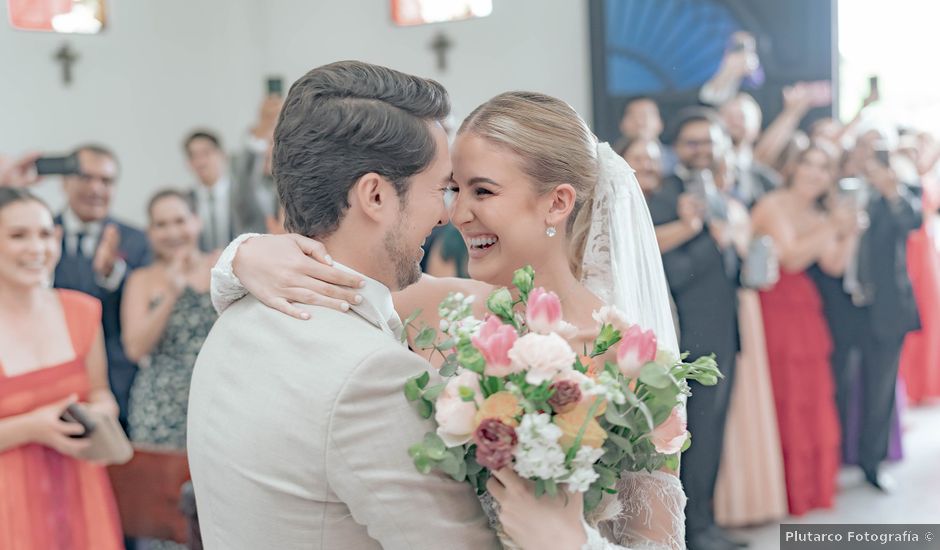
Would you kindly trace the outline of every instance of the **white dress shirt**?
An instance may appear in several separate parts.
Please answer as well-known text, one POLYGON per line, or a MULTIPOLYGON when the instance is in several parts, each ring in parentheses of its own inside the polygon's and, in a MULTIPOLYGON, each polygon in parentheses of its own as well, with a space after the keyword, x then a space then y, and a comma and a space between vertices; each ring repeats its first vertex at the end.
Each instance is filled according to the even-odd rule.
POLYGON ((197 212, 203 223, 203 233, 210 249, 222 248, 229 244, 231 237, 231 208, 230 201, 231 185, 228 175, 223 175, 213 186, 197 185, 195 189, 197 212))

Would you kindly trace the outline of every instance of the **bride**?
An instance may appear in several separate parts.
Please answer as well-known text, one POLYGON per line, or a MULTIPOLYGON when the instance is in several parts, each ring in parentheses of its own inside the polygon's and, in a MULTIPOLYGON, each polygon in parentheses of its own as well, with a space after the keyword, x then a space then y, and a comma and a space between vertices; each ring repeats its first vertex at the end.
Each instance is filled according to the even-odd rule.
MULTIPOLYGON (((475 296, 475 314, 482 318, 487 297, 496 286, 510 286, 514 270, 529 264, 536 270, 536 284, 556 293, 562 302, 566 320, 580 329, 570 342, 577 349, 594 340, 598 327, 591 314, 608 303, 625 312, 629 320, 655 332, 660 346, 677 354, 678 349, 661 260, 650 216, 632 168, 605 143, 599 143, 582 118, 566 102, 530 91, 501 94, 474 110, 461 125, 452 148, 453 180, 447 195, 452 224, 461 232, 469 250, 469 271, 474 280, 424 277, 417 283, 394 294, 395 307, 402 319, 420 309, 417 325, 439 326, 438 305, 452 291, 475 296)), ((318 242, 296 235, 265 236, 243 235, 229 246, 213 273, 213 298, 220 311, 249 291, 265 304, 303 319, 304 315, 289 302, 300 302, 346 308, 355 292, 325 282, 350 282, 349 276, 332 267, 318 242)), ((624 472, 619 487, 623 511, 619 519, 600 526, 608 540, 633 548, 684 549, 684 493, 675 471, 645 473, 624 472)), ((539 526, 556 524, 588 541, 584 548, 616 548, 582 523, 580 495, 564 500, 535 497, 522 480, 511 471, 501 471, 490 480, 490 491, 500 506, 500 518, 508 534, 524 548, 548 548, 559 542, 540 540, 548 532, 539 526)))

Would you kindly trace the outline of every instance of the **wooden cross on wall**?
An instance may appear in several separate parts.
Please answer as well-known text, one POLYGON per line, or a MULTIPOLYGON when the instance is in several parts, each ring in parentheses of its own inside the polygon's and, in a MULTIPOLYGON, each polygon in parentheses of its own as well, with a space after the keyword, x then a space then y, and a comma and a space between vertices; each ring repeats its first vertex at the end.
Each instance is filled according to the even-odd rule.
POLYGON ((73 80, 72 65, 80 58, 71 48, 68 43, 64 43, 55 53, 54 58, 55 61, 61 64, 62 76, 62 81, 65 86, 69 86, 73 80))
POLYGON ((437 68, 441 71, 446 71, 447 67, 447 52, 454 44, 443 32, 436 34, 430 45, 430 49, 433 50, 437 57, 437 68))

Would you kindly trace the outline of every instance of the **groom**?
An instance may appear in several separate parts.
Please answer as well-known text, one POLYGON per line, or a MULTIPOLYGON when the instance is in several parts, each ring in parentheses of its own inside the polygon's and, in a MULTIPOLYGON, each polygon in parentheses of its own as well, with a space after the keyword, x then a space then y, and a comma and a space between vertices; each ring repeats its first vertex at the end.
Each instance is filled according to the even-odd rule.
POLYGON ((364 300, 344 313, 321 307, 302 306, 311 316, 305 322, 271 310, 250 296, 229 307, 214 326, 198 358, 192 382, 189 411, 188 451, 204 544, 209 549, 305 548, 366 549, 497 548, 496 542, 470 486, 439 475, 422 475, 415 470, 406 450, 431 428, 406 402, 402 390, 406 378, 425 371, 429 366, 399 342, 402 326, 389 293, 418 281, 421 245, 433 228, 447 219, 441 194, 451 174, 446 135, 439 122, 449 113, 449 96, 438 83, 360 62, 339 62, 312 70, 291 87, 276 129, 273 167, 287 230, 321 240, 333 254, 338 265, 365 277, 364 300))

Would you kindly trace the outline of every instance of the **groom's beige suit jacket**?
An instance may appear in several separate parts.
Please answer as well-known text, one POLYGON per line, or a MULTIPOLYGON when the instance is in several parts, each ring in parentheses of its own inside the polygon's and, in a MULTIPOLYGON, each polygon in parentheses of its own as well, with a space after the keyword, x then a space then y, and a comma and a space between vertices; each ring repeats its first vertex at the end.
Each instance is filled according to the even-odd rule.
POLYGON ((486 549, 499 547, 471 488, 442 475, 423 475, 416 471, 406 449, 434 427, 421 418, 403 395, 405 379, 429 369, 429 365, 401 344, 390 327, 397 322, 388 289, 369 279, 363 304, 345 313, 323 308, 303 306, 312 318, 303 322, 268 308, 249 295, 228 308, 215 324, 196 362, 190 397, 188 425, 188 452, 203 540, 207 550, 269 549, 486 549))

